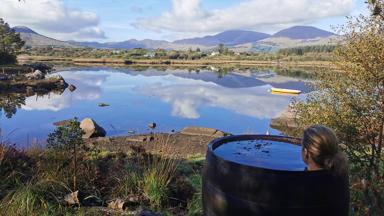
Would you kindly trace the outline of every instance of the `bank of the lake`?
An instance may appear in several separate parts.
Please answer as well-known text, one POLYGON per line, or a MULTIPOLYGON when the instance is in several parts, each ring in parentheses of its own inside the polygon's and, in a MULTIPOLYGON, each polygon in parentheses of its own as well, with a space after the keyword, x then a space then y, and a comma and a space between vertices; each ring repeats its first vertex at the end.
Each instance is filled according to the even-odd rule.
POLYGON ((81 65, 104 64, 111 65, 140 65, 144 66, 159 65, 167 65, 188 67, 207 66, 233 67, 248 66, 259 67, 257 66, 276 67, 276 66, 283 67, 302 67, 325 68, 330 69, 334 68, 332 62, 328 61, 296 61, 276 60, 272 61, 258 60, 237 60, 236 58, 230 59, 209 59, 187 60, 158 59, 130 59, 108 58, 78 58, 62 57, 40 56, 21 55, 17 57, 19 61, 34 61, 68 63, 76 64, 81 65))

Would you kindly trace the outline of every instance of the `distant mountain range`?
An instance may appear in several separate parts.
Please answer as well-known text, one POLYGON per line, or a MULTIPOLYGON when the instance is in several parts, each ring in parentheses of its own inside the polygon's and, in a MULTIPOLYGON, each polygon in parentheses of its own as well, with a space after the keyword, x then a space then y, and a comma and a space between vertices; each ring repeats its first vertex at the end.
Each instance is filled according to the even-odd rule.
POLYGON ((330 32, 324 30, 309 26, 295 26, 290 28, 284 29, 272 35, 272 37, 283 37, 293 39, 305 39, 324 38, 329 37, 335 35, 334 33, 330 32))
POLYGON ((27 27, 19 26, 13 28, 16 32, 20 33, 22 39, 26 42, 26 46, 33 47, 42 47, 46 46, 63 47, 87 47, 103 49, 128 49, 137 48, 154 49, 161 48, 171 50, 185 50, 190 48, 194 49, 198 47, 204 50, 208 50, 216 48, 219 44, 223 44, 235 51, 271 51, 282 48, 299 46, 316 45, 321 45, 330 43, 339 37, 333 33, 310 26, 296 26, 282 30, 272 35, 253 31, 233 30, 227 31, 214 35, 202 37, 177 40, 172 42, 161 40, 137 40, 133 39, 120 42, 109 42, 105 43, 91 42, 61 41, 41 35, 27 27))
POLYGON ((223 44, 229 46, 242 44, 252 42, 254 42, 270 37, 271 35, 263 33, 250 31, 236 30, 232 30, 230 31, 226 31, 212 36, 208 36, 197 38, 186 39, 174 41, 174 43, 179 44, 196 44, 206 46, 216 46, 219 44, 223 44))
POLYGON ((31 29, 27 27, 21 26, 17 26, 12 28, 20 34, 22 40, 25 41, 25 45, 28 47, 45 47, 49 46, 62 47, 76 47, 76 45, 71 44, 71 43, 54 39, 37 33, 31 29))

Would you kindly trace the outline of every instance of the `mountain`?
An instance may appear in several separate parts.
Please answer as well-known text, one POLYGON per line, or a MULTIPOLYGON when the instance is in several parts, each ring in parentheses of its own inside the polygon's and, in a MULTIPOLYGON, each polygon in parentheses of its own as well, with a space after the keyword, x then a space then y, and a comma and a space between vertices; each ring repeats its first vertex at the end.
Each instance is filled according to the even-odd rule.
POLYGON ((270 35, 263 33, 250 31, 236 30, 232 30, 230 31, 226 31, 215 35, 202 37, 198 38, 193 38, 174 41, 174 43, 179 44, 196 44, 206 46, 216 46, 219 44, 223 44, 229 46, 230 46, 247 43, 251 42, 255 42, 269 37, 270 35))
POLYGON ((130 49, 134 48, 155 49, 160 48, 170 50, 186 50, 190 48, 194 49, 199 48, 202 50, 213 50, 219 44, 223 44, 237 52, 251 51, 252 52, 268 52, 277 50, 283 48, 302 46, 323 45, 336 42, 340 39, 339 36, 324 30, 309 26, 296 26, 282 30, 272 35, 251 31, 235 30, 227 31, 214 35, 197 38, 184 39, 171 42, 163 40, 149 40, 151 39, 140 40, 132 39, 120 42, 105 42, 107 43, 92 42, 60 41, 40 34, 27 27, 21 26, 16 26, 13 29, 20 34, 22 39, 26 42, 26 46, 31 47, 45 47, 49 46, 58 47, 88 47, 100 49, 130 49))
POLYGON ((200 45, 192 44, 178 44, 162 40, 151 40, 149 39, 141 40, 132 39, 130 40, 119 42, 108 42, 104 43, 94 42, 80 42, 70 41, 70 43, 77 46, 81 46, 102 49, 131 49, 135 48, 154 49, 160 48, 169 50, 173 49, 178 50, 186 50, 190 48, 195 49, 198 47, 201 49, 206 49, 206 47, 200 45))
POLYGON ((23 41, 25 41, 25 45, 28 47, 46 47, 50 46, 59 47, 77 47, 67 42, 61 41, 41 35, 29 28, 24 26, 17 26, 12 29, 16 31, 14 32, 20 33, 20 36, 23 41))
POLYGON ((334 33, 320 29, 314 27, 308 26, 296 26, 285 29, 284 29, 272 35, 272 37, 278 37, 294 39, 299 39, 306 40, 304 39, 324 38, 329 37, 335 35, 334 33))

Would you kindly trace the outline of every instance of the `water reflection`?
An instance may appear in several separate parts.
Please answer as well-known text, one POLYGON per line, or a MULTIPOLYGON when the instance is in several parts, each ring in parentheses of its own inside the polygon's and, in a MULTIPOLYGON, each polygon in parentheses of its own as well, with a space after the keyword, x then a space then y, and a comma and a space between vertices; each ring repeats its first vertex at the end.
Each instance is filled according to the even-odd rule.
POLYGON ((26 98, 25 103, 21 108, 28 111, 37 110, 47 110, 56 112, 68 107, 72 104, 78 101, 89 100, 95 100, 101 97, 102 91, 101 86, 106 80, 109 75, 103 74, 96 74, 90 73, 86 74, 79 72, 62 72, 61 74, 65 79, 67 83, 75 85, 77 88, 75 92, 71 92, 67 90, 62 94, 57 94, 53 93, 37 97, 34 96, 26 98))
POLYGON ((278 87, 297 88, 305 92, 309 91, 301 80, 279 76, 269 72, 257 73, 247 72, 241 73, 235 72, 229 73, 220 79, 220 75, 203 69, 197 73, 178 69, 174 70, 166 69, 162 71, 151 69, 143 71, 136 71, 129 69, 119 69, 105 68, 99 69, 89 68, 87 69, 75 69, 58 73, 63 76, 67 83, 75 85, 77 89, 73 92, 66 90, 62 92, 52 92, 48 94, 14 94, 0 95, 0 108, 7 118, 1 118, 0 126, 6 133, 18 128, 18 132, 12 135, 12 141, 23 143, 28 138, 36 137, 43 141, 48 133, 52 131, 54 122, 75 117, 82 118, 91 117, 106 129, 108 135, 117 135, 126 134, 130 130, 134 130, 140 133, 146 133, 148 122, 157 122, 159 126, 157 130, 162 131, 178 130, 186 126, 191 125, 216 128, 233 133, 251 132, 256 133, 265 133, 269 127, 269 120, 279 114, 291 102, 292 96, 271 95, 268 91, 271 86, 278 87), (100 108, 96 105, 102 101, 112 106, 100 108))
POLYGON ((200 117, 200 115, 198 111, 200 107, 206 106, 223 108, 240 114, 262 119, 275 117, 281 112, 283 108, 287 106, 291 100, 291 97, 281 96, 276 96, 272 97, 268 92, 271 86, 269 85, 265 85, 257 87, 245 88, 227 88, 214 83, 170 77, 173 81, 169 84, 158 83, 151 86, 141 86, 136 89, 140 94, 151 95, 160 98, 164 101, 171 104, 172 108, 172 115, 185 118, 196 119, 200 117))

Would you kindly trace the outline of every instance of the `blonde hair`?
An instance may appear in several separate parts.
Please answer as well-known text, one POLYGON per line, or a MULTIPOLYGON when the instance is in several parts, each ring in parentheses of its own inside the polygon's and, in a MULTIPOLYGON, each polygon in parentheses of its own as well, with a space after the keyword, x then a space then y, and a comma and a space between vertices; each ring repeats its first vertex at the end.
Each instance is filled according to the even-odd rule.
POLYGON ((304 133, 302 141, 302 146, 308 151, 309 155, 314 162, 321 168, 337 172, 347 172, 347 165, 346 158, 342 151, 340 151, 337 137, 333 130, 325 126, 321 125, 314 125, 304 130, 304 133))

